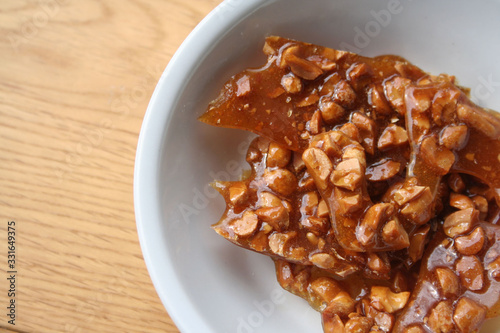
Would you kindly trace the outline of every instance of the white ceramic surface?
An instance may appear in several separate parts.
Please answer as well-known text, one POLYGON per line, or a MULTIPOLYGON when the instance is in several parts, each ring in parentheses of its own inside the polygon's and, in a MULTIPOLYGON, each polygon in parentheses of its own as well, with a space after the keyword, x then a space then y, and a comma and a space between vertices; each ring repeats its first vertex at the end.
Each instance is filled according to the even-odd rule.
MULTIPOLYGON (((401 55, 431 73, 454 73, 462 85, 471 87, 474 100, 484 106, 500 110, 500 19, 500 1, 443 0, 439 1, 383 0, 277 0, 265 1, 233 0, 222 3, 191 33, 168 65, 153 95, 145 117, 138 144, 134 184, 135 209, 139 236, 144 256, 151 278, 162 301, 181 331, 187 333, 322 332, 319 316, 301 300, 282 291, 276 282, 272 262, 267 258, 236 247, 215 234, 209 227, 220 218, 224 208, 223 202, 207 184, 215 179, 237 179, 241 168, 247 168, 243 154, 252 135, 240 131, 210 127, 197 121, 209 101, 214 98, 222 85, 231 75, 249 66, 259 66, 266 61, 260 50, 265 36, 273 34, 337 48, 348 48, 367 56, 389 53, 401 55)), ((489 322, 482 332, 500 332, 500 320, 489 322)))

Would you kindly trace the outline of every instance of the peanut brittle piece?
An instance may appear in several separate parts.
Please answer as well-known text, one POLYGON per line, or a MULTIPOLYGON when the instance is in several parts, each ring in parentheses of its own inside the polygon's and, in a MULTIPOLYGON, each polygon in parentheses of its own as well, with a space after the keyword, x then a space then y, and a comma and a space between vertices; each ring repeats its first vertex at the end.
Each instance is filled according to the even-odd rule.
MULTIPOLYGON (((227 205, 226 210, 220 221, 213 226, 214 230, 228 240, 242 247, 279 259, 285 259, 293 262, 320 267, 338 276, 345 277, 365 267, 366 255, 345 251, 337 242, 331 229, 328 209, 318 192, 300 157, 285 148, 260 137, 251 143, 247 153, 247 160, 251 167, 251 173, 247 179, 234 182, 217 182, 213 185, 223 196, 227 205)), ((382 271, 367 271, 367 275, 385 276, 388 269, 382 271)))
POLYGON ((423 81, 407 86, 405 91, 406 115, 406 127, 412 148, 412 153, 407 173, 418 178, 420 185, 433 187, 433 191, 437 190, 436 186, 440 177, 450 172, 458 172, 473 175, 496 190, 496 202, 500 203, 500 140, 500 119, 497 113, 490 112, 475 105, 470 101, 464 92, 448 80, 434 80, 434 82, 423 81))
POLYGON ((493 224, 479 221, 477 212, 458 211, 451 214, 444 220, 443 230, 431 243, 423 259, 417 284, 408 304, 396 322, 393 333, 407 332, 407 327, 418 327, 422 333, 443 332, 478 332, 485 319, 500 315, 500 227, 493 224))
POLYGON ((363 57, 353 53, 345 52, 274 36, 266 38, 264 52, 268 58, 266 64, 260 68, 246 70, 234 76, 226 83, 219 96, 209 106, 206 113, 198 119, 211 125, 244 129, 255 133, 292 150, 305 150, 311 136, 348 120, 352 110, 366 109, 367 103, 379 116, 389 116, 394 113, 383 93, 383 83, 385 79, 399 73, 395 65, 398 64, 412 80, 416 80, 426 74, 402 58, 394 56, 383 56, 372 58, 363 57))
POLYGON ((378 251, 395 250, 409 246, 409 240, 420 226, 430 221, 436 214, 437 196, 442 177, 451 172, 469 173, 496 189, 496 198, 500 202, 500 175, 497 167, 500 150, 500 119, 471 103, 464 92, 454 84, 454 78, 446 75, 430 76, 400 57, 388 56, 369 58, 350 53, 273 36, 266 39, 264 50, 269 60, 263 68, 247 70, 231 78, 200 120, 218 126, 242 128, 256 133, 285 148, 304 154, 303 159, 317 164, 326 161, 324 153, 330 157, 329 163, 318 165, 308 164, 309 173, 314 176, 316 167, 322 167, 321 174, 313 178, 331 214, 330 221, 340 245, 348 251, 378 251), (318 146, 325 143, 326 134, 337 137, 339 133, 351 140, 340 138, 342 147, 318 146), (390 190, 393 195, 382 198, 390 190))
POLYGON ((251 143, 246 157, 252 172, 242 181, 213 183, 226 200, 226 210, 213 230, 237 245, 269 256, 275 259, 278 281, 285 289, 305 299, 322 314, 325 333, 349 332, 382 333, 477 332, 485 319, 500 314, 500 228, 500 116, 469 101, 467 90, 456 85, 454 77, 447 75, 431 76, 402 58, 390 55, 371 58, 279 37, 267 37, 264 47, 267 63, 261 68, 245 70, 230 79, 199 120, 212 125, 249 130, 260 136, 251 143))

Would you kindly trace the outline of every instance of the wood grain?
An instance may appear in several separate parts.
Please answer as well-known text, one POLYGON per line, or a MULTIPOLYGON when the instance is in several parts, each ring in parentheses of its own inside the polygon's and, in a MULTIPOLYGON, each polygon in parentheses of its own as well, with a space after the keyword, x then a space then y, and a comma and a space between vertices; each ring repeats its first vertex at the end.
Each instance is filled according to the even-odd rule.
POLYGON ((85 0, 1 0, 0 5, 0 269, 0 307, 8 306, 6 275, 7 221, 16 221, 16 326, 9 325, 3 309, 0 313, 0 330, 26 332, 178 332, 159 300, 148 275, 139 246, 133 208, 133 171, 136 145, 143 116, 154 87, 168 61, 188 34, 221 0, 85 0))

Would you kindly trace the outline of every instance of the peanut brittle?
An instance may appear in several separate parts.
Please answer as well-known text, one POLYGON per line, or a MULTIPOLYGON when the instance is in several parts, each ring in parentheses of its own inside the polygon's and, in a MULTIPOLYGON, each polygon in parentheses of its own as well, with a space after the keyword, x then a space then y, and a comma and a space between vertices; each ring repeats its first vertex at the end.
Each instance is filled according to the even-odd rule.
MULTIPOLYGON (((393 115, 392 109, 384 94, 384 89, 389 89, 390 99, 397 103, 405 103, 398 94, 406 80, 417 80, 427 75, 423 72, 402 58, 394 56, 384 56, 373 58, 367 58, 351 53, 299 42, 279 37, 267 37, 263 52, 268 56, 268 61, 262 68, 246 70, 234 76, 226 83, 219 96, 209 106, 207 112, 200 117, 201 121, 217 126, 246 129, 292 150, 302 151, 307 147, 311 136, 349 120, 351 110, 370 108, 381 117, 389 117, 393 115), (385 85, 385 79, 403 74, 409 78, 392 80, 385 85)), ((374 135, 373 129, 365 128, 362 134, 366 145, 373 149, 375 142, 369 138, 374 135)), ((403 119, 403 115, 398 116, 403 119)))
POLYGON ((341 277, 345 277, 361 269, 365 270, 365 275, 385 278, 390 270, 389 262, 384 254, 369 256, 365 254, 346 250, 339 245, 331 226, 328 207, 318 192, 314 181, 307 171, 304 163, 298 154, 258 136, 250 145, 246 158, 251 167, 251 173, 246 180, 234 182, 217 182, 213 185, 225 198, 227 205, 226 211, 220 221, 213 227, 217 232, 227 239, 238 245, 273 257, 307 265, 315 265, 341 277), (379 258, 381 263, 375 267, 365 264, 379 258))
POLYGON ((444 232, 439 232, 434 239, 422 262, 418 281, 407 306, 399 317, 394 329, 395 333, 408 331, 408 327, 414 327, 416 332, 478 332, 486 317, 490 318, 500 315, 500 227, 491 223, 479 222, 479 212, 472 212, 472 208, 451 213, 444 221, 444 232))
POLYGON ((432 76, 400 57, 389 55, 371 58, 279 37, 268 37, 264 46, 268 61, 262 68, 245 70, 230 79, 199 120, 212 125, 244 129, 260 135, 250 145, 246 156, 252 172, 242 181, 213 183, 227 203, 226 211, 214 228, 223 237, 240 246, 272 257, 276 262, 278 280, 284 288, 305 299, 316 309, 322 312, 325 332, 405 332, 409 333, 446 332, 477 332, 486 317, 497 316, 499 293, 498 232, 496 224, 500 221, 500 117, 496 113, 480 108, 468 99, 467 90, 456 85, 454 77, 447 75, 432 76), (476 314, 474 318, 467 317, 468 312, 476 314))
POLYGON ((281 260, 276 261, 277 280, 283 288, 308 301, 312 307, 321 312, 325 333, 352 332, 373 332, 418 333, 449 332, 477 332, 486 318, 494 317, 500 315, 500 226, 483 220, 487 217, 472 203, 477 194, 461 193, 459 198, 452 192, 449 197, 451 212, 443 217, 439 228, 427 249, 420 266, 420 272, 415 272, 416 266, 410 269, 400 263, 393 268, 388 280, 374 280, 355 274, 346 279, 341 279, 315 267, 295 264, 281 260))
POLYGON ((410 297, 410 291, 413 287, 415 282, 412 273, 406 270, 404 266, 393 271, 389 280, 373 280, 364 278, 358 275, 340 281, 325 272, 314 267, 290 263, 282 260, 275 261, 278 282, 286 290, 308 301, 312 307, 322 313, 323 326, 326 333, 353 332, 391 332, 398 316, 407 304, 410 297))

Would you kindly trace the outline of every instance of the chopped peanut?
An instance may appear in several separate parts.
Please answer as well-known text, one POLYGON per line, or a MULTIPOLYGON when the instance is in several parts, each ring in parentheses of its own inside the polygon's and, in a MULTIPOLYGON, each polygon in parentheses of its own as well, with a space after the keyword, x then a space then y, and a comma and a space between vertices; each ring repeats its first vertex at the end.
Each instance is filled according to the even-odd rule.
POLYGON ((440 134, 439 143, 445 147, 451 150, 458 149, 462 148, 466 142, 468 135, 468 127, 464 125, 449 125, 442 130, 440 134))
POLYGON ((409 254, 409 258, 413 264, 421 259, 423 255, 426 242, 425 242, 428 234, 430 230, 430 226, 428 224, 422 226, 415 231, 410 237, 409 254))
POLYGON ((364 114, 360 112, 354 112, 351 116, 351 120, 354 125, 360 130, 360 138, 361 136, 363 146, 369 154, 373 155, 375 152, 376 142, 376 136, 377 126, 374 120, 370 118, 364 114))
POLYGON ((387 203, 378 203, 369 208, 364 217, 357 231, 356 237, 363 245, 367 245, 371 243, 380 226, 389 218, 391 217, 395 210, 394 205, 387 203))
POLYGON ((381 91, 382 89, 377 86, 373 86, 370 88, 369 95, 369 102, 378 114, 383 115, 385 116, 390 114, 392 110, 387 101, 384 95, 381 91))
POLYGON ((291 51, 283 53, 283 59, 287 66, 288 65, 293 73, 299 77, 308 80, 313 80, 322 74, 323 74, 323 70, 315 64, 305 59, 303 59, 295 55, 293 51, 293 47, 286 49, 291 51))
POLYGON ((317 296, 321 298, 323 302, 327 303, 331 303, 338 294, 343 291, 340 285, 334 280, 330 278, 326 277, 322 277, 315 279, 310 283, 310 287, 313 293, 317 296))
POLYGON ((336 168, 333 172, 331 178, 332 183, 336 186, 353 191, 355 189, 359 187, 363 178, 364 172, 359 160, 353 158, 351 159, 345 160, 339 163, 336 168))
MULTIPOLYGON (((360 136, 358 128, 353 123, 349 122, 342 125, 342 127, 338 130, 344 134, 353 141, 360 142, 360 136)), ((346 150, 349 149, 351 148, 347 148, 346 150)))
POLYGON ((327 185, 326 184, 327 179, 333 169, 333 165, 327 155, 321 150, 317 148, 310 148, 303 152, 302 158, 306 165, 309 171, 313 177, 316 184, 320 189, 325 189, 327 185))
POLYGON ((448 237, 455 237, 462 234, 469 232, 475 224, 479 223, 479 211, 472 208, 468 208, 453 213, 447 216, 445 220, 443 225, 444 231, 448 237))
POLYGON ((452 192, 450 195, 450 206, 458 209, 462 209, 475 208, 475 206, 472 200, 467 196, 460 194, 452 192))
POLYGON ((401 163, 386 159, 383 160, 374 164, 367 168, 366 173, 368 181, 386 181, 392 178, 398 174, 401 168, 401 163))
POLYGON ((364 77, 373 75, 373 70, 370 65, 369 65, 365 63, 354 63, 347 71, 348 76, 351 82, 355 83, 364 77))
POLYGON ((300 209, 300 210, 302 214, 313 215, 319 203, 319 196, 317 192, 313 191, 314 192, 309 192, 303 195, 302 198, 302 203, 300 209))
POLYGON ((338 211, 342 214, 346 214, 353 213, 361 209, 362 205, 362 199, 360 194, 349 192, 351 191, 346 191, 339 188, 335 188, 334 195, 337 201, 338 205, 338 211))
POLYGON ((367 268, 376 276, 385 276, 389 273, 391 268, 386 256, 385 257, 383 253, 379 254, 371 253, 368 255, 367 262, 367 268))
POLYGON ((487 199, 484 197, 479 195, 475 195, 477 196, 472 197, 472 200, 476 209, 483 215, 485 216, 487 214, 489 207, 489 205, 487 199))
POLYGON ((404 99, 405 93, 405 89, 411 82, 411 80, 397 76, 392 79, 385 82, 385 91, 386 97, 389 102, 392 106, 399 114, 404 115, 406 111, 404 99))
POLYGON ((300 223, 302 226, 316 234, 321 234, 326 232, 329 228, 329 220, 325 218, 321 218, 313 216, 310 216, 300 221, 300 223))
POLYGON ((459 275, 461 282, 463 286, 470 290, 477 291, 482 289, 484 285, 484 276, 482 264, 476 256, 464 256, 458 260, 456 264, 456 270, 459 275))
POLYGON ((338 315, 344 317, 352 313, 354 309, 355 303, 351 296, 345 291, 340 291, 330 303, 324 310, 323 314, 334 315, 338 315))
POLYGON ((290 162, 291 156, 291 152, 290 150, 279 145, 275 143, 270 143, 269 145, 267 158, 266 162, 267 166, 272 168, 274 167, 283 168, 290 162))
POLYGON ((455 308, 453 319, 457 326, 462 332, 466 333, 470 333, 477 332, 479 329, 486 316, 486 311, 483 306, 480 305, 468 298, 462 297, 458 302, 455 308))
POLYGON ((453 332, 454 328, 454 324, 452 320, 453 310, 452 306, 449 301, 442 301, 437 304, 432 310, 428 319, 428 324, 432 331, 434 332, 449 333, 453 332))
POLYGON ((453 90, 442 90, 437 92, 434 98, 433 103, 431 107, 431 111, 432 117, 435 122, 440 125, 451 122, 455 113, 459 93, 455 89, 453 90))
POLYGON ((320 98, 319 107, 323 120, 328 124, 333 124, 341 120, 345 114, 345 110, 342 106, 338 104, 329 96, 325 95, 320 98))
POLYGON ((276 230, 280 231, 287 228, 289 224, 289 215, 287 211, 284 206, 277 206, 279 207, 274 207, 258 208, 255 212, 260 220, 267 223, 271 226, 276 230))
POLYGON ((245 211, 240 219, 234 220, 231 225, 233 229, 235 234, 241 237, 248 237, 256 231, 259 222, 258 219, 257 214, 251 211, 245 211))
POLYGON ((313 115, 311 119, 307 124, 307 128, 311 134, 315 135, 321 132, 322 120, 321 112, 318 109, 313 115))
POLYGON ((418 198, 419 197, 427 190, 427 187, 421 186, 412 186, 408 187, 404 187, 394 192, 393 198, 399 206, 403 206, 407 203, 418 198))
POLYGON ((334 268, 338 261, 335 257, 330 254, 324 253, 315 253, 317 254, 313 254, 310 258, 310 261, 317 266, 321 268, 327 269, 331 269, 334 268))
POLYGON ((460 289, 460 284, 459 280, 457 276, 451 269, 447 268, 437 268, 436 273, 440 287, 446 297, 452 297, 457 295, 460 289))
POLYGON ((318 205, 317 212, 317 216, 320 217, 325 217, 329 216, 329 211, 328 206, 324 200, 322 198, 318 205))
POLYGON ((462 178, 459 174, 455 173, 452 173, 448 179, 448 184, 451 190, 457 193, 461 193, 465 190, 466 186, 462 178))
POLYGON ((289 74, 284 75, 281 80, 281 84, 285 90, 286 92, 294 94, 300 92, 302 89, 302 83, 300 79, 292 73, 287 73, 289 74))
POLYGON ((275 195, 269 192, 261 192, 259 195, 259 203, 261 207, 278 207, 283 206, 283 204, 281 200, 275 195))
POLYGON ((248 193, 248 189, 246 185, 243 183, 237 183, 235 184, 229 188, 229 199, 233 205, 239 204, 244 202, 247 198, 248 193))
POLYGON ((391 292, 389 288, 385 287, 377 286, 372 286, 370 294, 371 305, 375 307, 378 311, 385 311, 389 313, 393 313, 401 309, 405 306, 408 301, 411 292, 407 292, 395 293, 391 292))
POLYGON ((449 172, 449 171, 455 162, 455 156, 452 151, 447 148, 442 146, 438 146, 436 138, 431 136, 424 139, 422 142, 420 149, 420 157, 425 161, 428 166, 432 168, 441 175, 444 175, 449 172))
POLYGON ((404 215, 416 224, 421 225, 427 222, 432 218, 433 208, 432 201, 433 203, 433 197, 429 187, 425 187, 421 194, 413 198, 407 203, 402 207, 401 212, 404 215))
POLYGON ((363 149, 359 146, 351 146, 353 147, 349 147, 344 150, 342 156, 342 160, 357 159, 362 167, 365 168, 366 166, 366 159, 364 149, 363 149))
POLYGON ((281 256, 284 256, 285 254, 287 244, 292 238, 296 237, 296 232, 290 232, 288 233, 276 233, 272 234, 269 238, 269 246, 272 252, 281 256))
POLYGON ((355 317, 348 320, 345 325, 345 333, 369 333, 371 328, 373 325, 373 319, 365 317, 355 317))
POLYGON ((334 101, 344 107, 348 107, 353 104, 356 98, 356 93, 346 80, 341 80, 335 85, 333 97, 334 101))
POLYGON ((377 145, 378 149, 383 150, 392 148, 403 145, 408 143, 408 135, 405 129, 401 127, 394 124, 389 124, 384 130, 380 136, 377 145))
POLYGON ((486 235, 482 227, 480 226, 476 228, 468 235, 457 237, 455 240, 455 246, 458 252, 464 255, 474 255, 481 251, 485 242, 486 235))
POLYGON ((336 314, 332 317, 323 316, 323 329, 325 333, 345 333, 344 326, 343 322, 337 314, 336 314))
POLYGON ((292 194, 297 187, 297 180, 294 174, 289 171, 290 170, 284 169, 276 169, 272 170, 265 170, 263 177, 270 189, 271 189, 277 193, 281 194, 286 196, 292 194))
POLYGON ((384 242, 392 245, 394 249, 400 249, 408 247, 410 244, 409 237, 406 231, 400 223, 396 220, 391 220, 385 224, 382 230, 382 235, 384 242))

